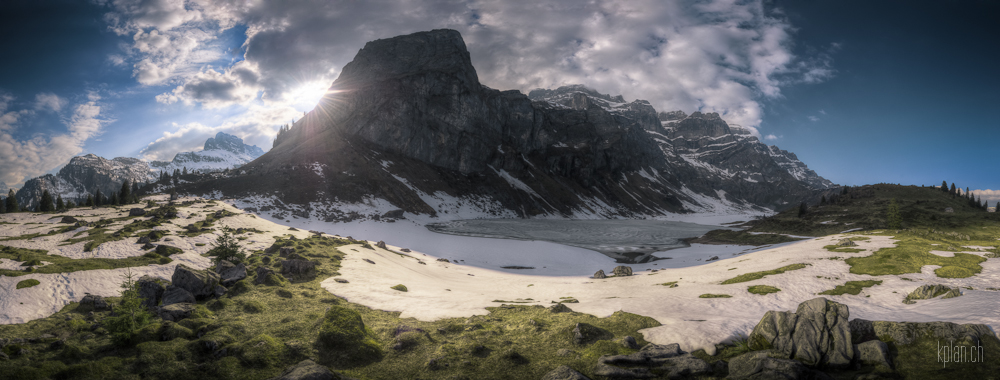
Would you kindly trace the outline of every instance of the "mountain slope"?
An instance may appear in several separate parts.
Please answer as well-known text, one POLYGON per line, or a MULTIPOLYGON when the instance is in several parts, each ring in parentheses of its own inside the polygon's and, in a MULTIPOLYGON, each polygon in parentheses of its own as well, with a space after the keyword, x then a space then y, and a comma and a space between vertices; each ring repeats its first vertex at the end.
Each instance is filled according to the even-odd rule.
POLYGON ((131 183, 141 183, 148 182, 151 178, 148 164, 144 161, 135 158, 119 157, 110 160, 91 154, 75 157, 55 175, 49 174, 29 180, 15 193, 19 204, 32 208, 37 207, 42 194, 46 189, 55 197, 60 195, 67 201, 79 202, 99 190, 105 195, 120 191, 123 182, 127 180, 131 183))
POLYGON ((215 137, 207 139, 202 151, 188 152, 183 152, 176 154, 172 161, 154 161, 150 163, 151 170, 158 172, 162 170, 171 173, 175 170, 181 170, 186 167, 188 171, 208 172, 236 168, 241 166, 263 155, 264 151, 258 147, 245 144, 242 139, 236 136, 220 132, 215 137))
MULTIPOLYGON (((607 96, 581 86, 535 91, 529 97, 517 91, 498 91, 480 84, 460 34, 452 30, 436 30, 369 42, 345 68, 319 105, 280 136, 272 150, 240 169, 237 175, 220 181, 188 185, 185 191, 207 193, 218 190, 232 197, 276 196, 279 202, 309 205, 301 211, 309 214, 315 201, 388 205, 413 213, 491 216, 640 217, 689 212, 758 213, 814 194, 817 189, 797 179, 773 160, 759 165, 721 157, 719 162, 768 171, 761 179, 776 179, 776 184, 748 182, 745 178, 724 178, 721 166, 702 168, 708 161, 689 162, 685 155, 702 155, 715 145, 699 139, 716 137, 717 130, 729 131, 724 122, 699 114, 687 116, 673 129, 665 127, 650 103, 640 100, 626 103, 622 97, 607 96)), ((752 158, 772 157, 769 149, 761 143, 762 150, 752 158)), ((730 139, 745 139, 727 131, 730 139)))

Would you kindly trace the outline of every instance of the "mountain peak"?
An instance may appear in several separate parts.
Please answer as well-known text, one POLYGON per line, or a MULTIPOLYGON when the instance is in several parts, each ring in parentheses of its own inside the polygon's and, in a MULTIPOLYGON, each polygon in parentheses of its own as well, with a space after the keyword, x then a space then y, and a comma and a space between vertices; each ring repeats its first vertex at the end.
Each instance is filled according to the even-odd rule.
POLYGON ((467 48, 459 31, 448 29, 436 29, 429 31, 421 32, 368 42, 345 67, 332 87, 339 89, 346 89, 369 85, 386 80, 427 72, 442 72, 454 74, 461 78, 471 87, 478 89, 480 85, 467 48))
POLYGON ((258 147, 245 144, 243 140, 236 136, 222 132, 218 132, 215 137, 207 139, 204 145, 204 150, 223 150, 238 154, 246 154, 251 156, 254 158, 258 157, 264 153, 262 149, 258 147))

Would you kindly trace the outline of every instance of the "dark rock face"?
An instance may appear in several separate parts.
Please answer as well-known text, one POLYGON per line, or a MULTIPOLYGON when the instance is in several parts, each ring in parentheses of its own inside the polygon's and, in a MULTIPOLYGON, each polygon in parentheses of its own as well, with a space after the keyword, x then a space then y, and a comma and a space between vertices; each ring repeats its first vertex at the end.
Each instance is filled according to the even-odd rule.
POLYGON ((181 303, 195 303, 196 301, 195 296, 187 290, 176 286, 171 285, 166 287, 162 295, 163 306, 181 303))
POLYGON ((235 265, 228 261, 222 260, 217 266, 216 271, 220 276, 221 284, 228 287, 247 277, 247 273, 246 266, 242 263, 235 265))
MULTIPOLYGON (((533 91, 527 96, 517 91, 499 91, 481 85, 461 35, 455 30, 434 30, 369 42, 344 69, 318 106, 276 139, 274 149, 239 169, 241 174, 207 183, 188 185, 190 192, 220 190, 233 197, 277 193, 281 202, 302 204, 326 199, 360 203, 371 197, 384 199, 404 212, 433 215, 447 210, 442 205, 426 203, 424 195, 435 194, 467 201, 487 214, 525 217, 542 214, 620 216, 629 217, 704 210, 716 207, 703 199, 723 199, 747 210, 791 205, 832 185, 811 172, 792 155, 763 144, 746 130, 729 125, 716 114, 658 113, 649 102, 602 94, 582 86, 533 91)), ((324 220, 350 220, 361 216, 331 210, 324 220)))
POLYGON ((804 380, 809 379, 820 380, 833 379, 824 373, 810 369, 798 361, 772 357, 773 351, 765 350, 751 352, 735 357, 728 362, 729 374, 728 379, 736 380, 753 379, 800 379, 804 380))
POLYGON ((293 278, 298 280, 305 279, 310 279, 316 276, 315 268, 317 264, 316 262, 305 260, 282 260, 281 265, 282 269, 281 274, 289 278, 293 278))
POLYGON ((155 308, 160 302, 164 294, 166 286, 162 280, 145 275, 137 281, 139 292, 139 296, 143 299, 142 304, 149 308, 155 308))
POLYGON ((594 370, 595 375, 617 378, 628 378, 635 379, 654 378, 658 377, 652 370, 665 373, 667 378, 671 379, 680 378, 685 378, 710 374, 713 370, 705 361, 680 350, 678 344, 663 345, 649 344, 638 352, 626 355, 601 355, 594 370))
POLYGON ((198 270, 179 264, 176 268, 172 276, 172 284, 189 292, 197 298, 202 299, 210 297, 215 294, 215 287, 219 284, 220 276, 213 272, 206 270, 198 270))
POLYGON ((205 142, 203 150, 223 150, 239 154, 244 154, 255 157, 259 157, 265 153, 260 147, 246 145, 242 139, 236 136, 221 132, 218 132, 214 138, 210 138, 205 142))
POLYGON ((24 186, 15 193, 19 203, 28 207, 34 207, 38 205, 42 194, 47 189, 54 198, 59 194, 67 201, 73 201, 79 205, 88 195, 100 190, 103 195, 108 196, 120 190, 123 182, 127 179, 130 183, 144 183, 149 181, 150 169, 146 162, 135 158, 119 157, 110 160, 91 154, 75 157, 55 175, 49 174, 26 181, 24 186))

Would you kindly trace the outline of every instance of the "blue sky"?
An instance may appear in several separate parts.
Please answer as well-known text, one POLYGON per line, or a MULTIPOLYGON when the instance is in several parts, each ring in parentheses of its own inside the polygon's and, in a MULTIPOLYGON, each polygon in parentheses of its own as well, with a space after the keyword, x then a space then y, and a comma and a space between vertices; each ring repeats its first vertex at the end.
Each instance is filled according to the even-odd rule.
POLYGON ((723 0, 680 2, 641 1, 581 3, 567 0, 533 4, 467 1, 431 2, 381 1, 370 2, 153 0, 32 1, 14 0, 0 3, 0 47, 6 57, 0 61, 0 181, 13 184, 57 169, 75 155, 93 153, 106 157, 124 156, 168 160, 179 151, 197 150, 207 138, 222 130, 268 150, 279 125, 289 122, 311 108, 348 61, 369 40, 436 28, 453 28, 463 33, 482 82, 494 88, 519 90, 582 83, 602 92, 649 100, 658 110, 717 111, 728 121, 757 129, 763 141, 793 152, 819 174, 839 184, 857 185, 869 183, 938 184, 944 180, 975 189, 1000 189, 1000 178, 990 173, 1000 131, 993 111, 1000 100, 998 29, 994 21, 1000 12, 996 2, 745 1, 723 0))

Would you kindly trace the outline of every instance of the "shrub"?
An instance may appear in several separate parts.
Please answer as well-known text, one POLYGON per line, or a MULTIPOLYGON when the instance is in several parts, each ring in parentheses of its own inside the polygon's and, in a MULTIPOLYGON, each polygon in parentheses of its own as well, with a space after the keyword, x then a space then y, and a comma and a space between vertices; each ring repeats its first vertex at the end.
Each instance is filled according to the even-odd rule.
POLYGON ((111 334, 115 342, 121 345, 128 344, 139 331, 151 321, 152 316, 142 304, 142 300, 139 295, 138 284, 133 280, 134 275, 129 270, 125 276, 123 283, 121 284, 122 290, 120 303, 114 307, 115 316, 107 319, 104 324, 111 334))

